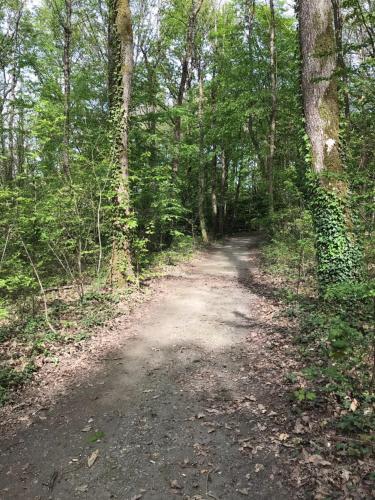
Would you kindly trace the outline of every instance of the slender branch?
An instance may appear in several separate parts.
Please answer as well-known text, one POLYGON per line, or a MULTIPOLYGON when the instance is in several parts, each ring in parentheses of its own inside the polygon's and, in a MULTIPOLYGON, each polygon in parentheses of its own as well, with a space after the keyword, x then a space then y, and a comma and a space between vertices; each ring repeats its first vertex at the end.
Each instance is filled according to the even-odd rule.
POLYGON ((55 329, 51 323, 49 317, 48 307, 45 290, 44 288, 37 269, 29 252, 25 243, 24 242, 22 238, 21 239, 21 243, 24 249, 29 261, 39 285, 41 294, 43 299, 45 320, 48 326, 53 333, 57 334, 56 330, 55 329))

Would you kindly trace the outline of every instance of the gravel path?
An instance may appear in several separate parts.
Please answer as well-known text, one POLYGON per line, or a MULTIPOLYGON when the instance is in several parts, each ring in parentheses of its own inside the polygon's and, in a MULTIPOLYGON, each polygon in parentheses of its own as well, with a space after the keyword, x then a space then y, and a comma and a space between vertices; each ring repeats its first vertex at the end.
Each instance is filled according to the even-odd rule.
POLYGON ((235 237, 216 245, 201 258, 186 266, 183 275, 163 280, 158 293, 151 301, 138 307, 126 326, 126 337, 108 357, 101 359, 94 376, 73 388, 52 407, 39 411, 32 425, 1 442, 0 470, 0 499, 99 499, 143 500, 179 498, 190 499, 285 499, 298 498, 288 482, 291 457, 283 436, 283 424, 288 418, 288 404, 285 394, 280 393, 280 359, 272 354, 273 340, 280 337, 269 322, 274 310, 265 292, 252 288, 250 276, 255 263, 256 237, 235 237))

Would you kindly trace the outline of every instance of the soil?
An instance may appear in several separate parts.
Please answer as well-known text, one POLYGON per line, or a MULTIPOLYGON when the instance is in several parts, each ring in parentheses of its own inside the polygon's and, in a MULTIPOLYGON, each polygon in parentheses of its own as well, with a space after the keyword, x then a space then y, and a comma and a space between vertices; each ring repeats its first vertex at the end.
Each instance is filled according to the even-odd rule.
POLYGON ((278 309, 266 284, 254 286, 252 276, 257 270, 257 236, 243 236, 229 239, 212 247, 172 276, 159 280, 150 300, 138 305, 129 317, 122 317, 100 334, 101 344, 88 343, 82 367, 73 354, 62 365, 40 375, 39 385, 23 398, 24 403, 14 410, 13 417, 8 413, 0 444, 0 498, 5 500, 28 499, 101 499, 141 500, 182 498, 187 499, 287 499, 307 497, 293 475, 298 460, 288 434, 294 423, 288 392, 283 384, 283 373, 293 369, 294 363, 285 340, 285 327, 278 319, 278 309), (65 370, 64 382, 59 375, 59 370, 65 370))

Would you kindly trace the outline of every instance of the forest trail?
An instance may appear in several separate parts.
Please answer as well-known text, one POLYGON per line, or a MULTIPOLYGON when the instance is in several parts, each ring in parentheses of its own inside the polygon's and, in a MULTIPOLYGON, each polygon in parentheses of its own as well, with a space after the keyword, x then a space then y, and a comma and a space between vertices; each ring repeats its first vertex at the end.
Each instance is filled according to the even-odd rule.
POLYGON ((75 498, 104 500, 108 498, 149 500, 154 499, 290 499, 298 496, 288 485, 290 464, 293 460, 283 438, 289 407, 281 377, 283 363, 280 359, 282 332, 272 325, 272 317, 277 309, 267 298, 267 287, 252 286, 251 275, 256 265, 257 239, 254 235, 232 238, 214 246, 200 258, 185 266, 182 275, 162 280, 159 293, 149 303, 140 305, 130 319, 131 338, 126 338, 110 357, 102 360, 99 375, 73 390, 26 429, 1 443, 0 474, 0 499, 43 499, 66 500, 75 498))

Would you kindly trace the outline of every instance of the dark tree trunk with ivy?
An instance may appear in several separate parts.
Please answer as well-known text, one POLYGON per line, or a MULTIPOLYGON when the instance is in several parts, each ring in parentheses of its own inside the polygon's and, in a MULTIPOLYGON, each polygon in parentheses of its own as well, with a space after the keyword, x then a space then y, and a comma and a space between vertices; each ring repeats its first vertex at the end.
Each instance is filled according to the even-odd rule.
POLYGON ((340 153, 339 132, 339 103, 336 76, 337 64, 333 9, 331 0, 319 0, 315 2, 308 0, 299 0, 299 22, 302 59, 302 89, 306 130, 309 141, 311 161, 313 175, 311 197, 311 204, 316 236, 316 245, 318 264, 318 277, 323 288, 328 285, 356 279, 360 272, 360 253, 355 236, 355 227, 349 203, 348 185, 340 153))
POLYGON ((118 96, 118 108, 115 112, 115 122, 118 128, 116 134, 118 138, 117 149, 117 172, 115 226, 116 233, 113 246, 112 263, 112 282, 117 286, 121 286, 134 279, 134 274, 131 260, 130 245, 130 230, 131 212, 129 186, 129 159, 128 144, 129 110, 130 105, 132 77, 134 64, 133 55, 133 36, 131 14, 129 0, 114 0, 115 15, 109 17, 115 20, 116 31, 113 35, 113 47, 119 49, 119 64, 113 64, 120 72, 119 78, 112 78, 112 83, 120 81, 120 88, 116 88, 113 94, 118 96))

